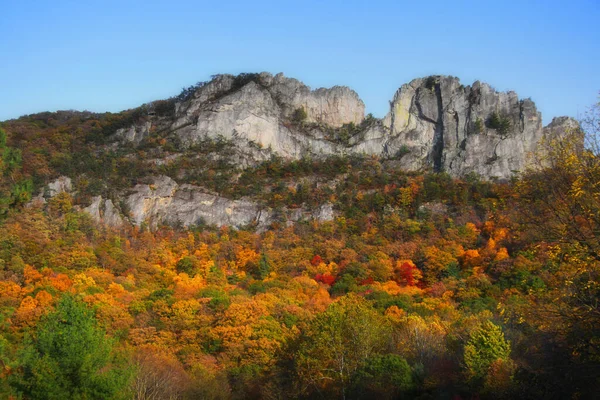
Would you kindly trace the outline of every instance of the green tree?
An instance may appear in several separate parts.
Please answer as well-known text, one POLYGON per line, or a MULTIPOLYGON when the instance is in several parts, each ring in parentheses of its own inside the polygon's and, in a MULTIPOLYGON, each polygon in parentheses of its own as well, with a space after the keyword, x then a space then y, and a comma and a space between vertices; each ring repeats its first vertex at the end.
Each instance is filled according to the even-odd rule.
POLYGON ((20 149, 15 148, 7 146, 7 136, 5 132, 0 127, 0 178, 2 175, 7 176, 21 168, 22 160, 22 154, 20 149))
POLYGON ((350 294, 341 298, 329 306, 326 311, 316 317, 306 331, 295 358, 297 371, 301 385, 301 391, 307 391, 314 390, 327 392, 330 397, 338 397, 345 398, 353 376, 360 367, 371 357, 383 351, 384 347, 389 341, 390 330, 384 317, 373 308, 368 301, 354 294, 350 294))
POLYGON ((303 106, 295 110, 292 115, 292 122, 296 124, 301 125, 307 118, 307 113, 303 106))
POLYGON ((487 122, 489 127, 496 130, 501 134, 506 134, 511 129, 511 125, 510 120, 507 116, 503 116, 496 112, 492 112, 489 117, 487 122))
POLYGON ((468 341, 464 349, 464 359, 467 375, 472 380, 479 381, 486 378, 490 371, 490 367, 499 361, 505 363, 510 363, 510 355, 511 349, 510 342, 505 339, 501 328, 490 321, 486 321, 471 333, 468 341))
POLYGON ((51 313, 39 324, 34 336, 27 339, 18 356, 16 373, 12 378, 11 385, 26 398, 35 399, 112 399, 127 398, 132 370, 115 358, 113 351, 113 343, 97 325, 90 309, 70 295, 65 295, 58 303, 55 311, 51 313))
POLYGON ((257 270, 257 275, 259 279, 263 279, 263 280, 268 277, 271 271, 271 264, 269 259, 266 254, 263 253, 258 263, 257 270))
POLYGON ((31 200, 33 189, 33 182, 29 179, 25 179, 13 185, 11 189, 11 205, 16 206, 20 206, 26 203, 31 200))
POLYGON ((405 359, 399 355, 391 354, 384 355, 376 355, 368 359, 364 364, 356 373, 354 378, 353 397, 361 398, 396 399, 401 393, 409 390, 413 388, 412 372, 410 367, 405 359))
MULTIPOLYGON (((10 391, 6 377, 10 370, 9 343, 1 333, 0 335, 0 398, 4 398, 10 391)), ((0 319, 0 323, 3 322, 1 317, 0 319)))
POLYGON ((190 276, 194 276, 198 262, 195 256, 185 256, 176 263, 176 269, 178 273, 185 273, 190 276))
POLYGON ((33 190, 33 182, 29 179, 23 179, 21 172, 22 166, 22 153, 20 149, 7 146, 7 134, 0 128, 0 217, 6 216, 8 212, 9 208, 20 206, 28 202, 31 198, 33 190))

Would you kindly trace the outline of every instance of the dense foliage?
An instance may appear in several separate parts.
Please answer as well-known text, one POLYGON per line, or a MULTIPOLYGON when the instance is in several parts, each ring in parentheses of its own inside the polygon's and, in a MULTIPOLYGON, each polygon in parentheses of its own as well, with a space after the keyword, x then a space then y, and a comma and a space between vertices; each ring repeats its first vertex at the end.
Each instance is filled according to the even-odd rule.
POLYGON ((13 386, 27 398, 70 399, 105 399, 128 398, 128 379, 130 375, 126 368, 116 368, 112 363, 112 340, 106 337, 104 332, 96 327, 97 322, 85 304, 77 301, 67 293, 56 303, 56 310, 41 318, 32 337, 27 337, 18 355, 17 362, 19 373, 10 376, 13 386))
POLYGON ((120 117, 82 113, 35 115, 5 123, 0 139, 0 398, 174 398, 244 399, 249 398, 449 398, 593 398, 600 380, 599 237, 600 228, 598 186, 600 169, 596 153, 577 145, 577 138, 551 143, 539 154, 540 169, 527 172, 513 182, 488 183, 471 176, 458 180, 443 174, 408 174, 397 169, 393 160, 336 157, 328 160, 285 161, 274 157, 243 170, 214 155, 234 150, 226 141, 208 141, 164 166, 146 163, 149 156, 171 154, 166 137, 155 136, 137 148, 117 148, 97 144, 98 134, 120 117), (153 231, 132 227, 116 230, 97 225, 78 207, 97 192, 109 197, 155 173, 167 174, 181 182, 201 184, 230 197, 250 196, 270 208, 316 207, 325 202, 333 204, 337 217, 332 221, 274 222, 267 231, 223 227, 159 228, 153 231), (50 179, 64 173, 74 177, 75 191, 50 198, 45 204, 28 200, 50 179))

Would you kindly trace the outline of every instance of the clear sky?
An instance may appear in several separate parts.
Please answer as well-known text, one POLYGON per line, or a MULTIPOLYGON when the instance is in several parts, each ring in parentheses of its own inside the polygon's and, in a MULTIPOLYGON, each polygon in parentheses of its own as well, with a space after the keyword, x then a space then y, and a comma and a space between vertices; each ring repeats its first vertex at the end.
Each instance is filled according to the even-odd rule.
POLYGON ((349 86, 358 92, 370 112, 381 117, 387 112, 389 101, 398 87, 414 78, 434 74, 455 75, 466 85, 481 79, 499 90, 514 90, 522 97, 531 97, 542 111, 545 124, 558 115, 579 116, 598 99, 600 88, 600 0, 532 0, 360 1, 350 0, 294 1, 236 0, 190 1, 0 0, 0 121, 45 110, 70 109, 97 111, 117 111, 178 94, 181 88, 210 78, 212 74, 269 71, 297 78, 314 88, 339 84, 349 86))

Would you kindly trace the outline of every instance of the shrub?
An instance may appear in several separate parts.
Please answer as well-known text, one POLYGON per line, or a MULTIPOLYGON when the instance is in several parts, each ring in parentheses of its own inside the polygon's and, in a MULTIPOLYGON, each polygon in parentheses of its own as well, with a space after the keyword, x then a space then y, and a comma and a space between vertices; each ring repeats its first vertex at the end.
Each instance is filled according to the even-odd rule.
POLYGON ((303 123, 307 118, 307 113, 304 107, 299 107, 293 112, 292 117, 292 122, 295 124, 299 125, 303 123))
POLYGON ((428 89, 433 91, 437 82, 437 77, 433 76, 430 76, 426 78, 424 86, 428 89))
POLYGON ((503 116, 496 112, 492 112, 488 118, 487 125, 489 128, 497 130, 498 133, 502 134, 506 134, 511 128, 511 124, 510 120, 507 116, 503 116))
POLYGON ((261 83, 260 82, 260 74, 256 73, 241 73, 235 77, 233 83, 232 87, 232 91, 236 90, 242 87, 251 82, 261 83))
POLYGON ((197 260, 194 256, 185 256, 176 263, 176 269, 178 273, 186 273, 187 275, 191 276, 195 275, 197 260))
POLYGON ((185 101, 191 98, 198 89, 206 85, 208 83, 206 82, 199 82, 194 85, 190 86, 186 88, 183 88, 179 95, 176 98, 177 101, 185 101))
POLYGON ((480 119, 482 118, 477 118, 475 122, 473 124, 473 133, 478 134, 479 134, 483 132, 484 125, 482 120, 480 119))
POLYGON ((356 373, 354 377, 354 393, 357 397, 372 398, 380 397, 387 398, 397 398, 400 393, 408 391, 413 387, 412 372, 410 367, 405 359, 400 356, 393 354, 388 354, 384 355, 376 355, 366 360, 362 367, 356 373))
POLYGON ((154 101, 153 105, 154 111, 156 115, 160 116, 169 117, 173 117, 175 114, 175 98, 170 98, 170 99, 154 101))
POLYGON ((410 149, 406 145, 402 145, 397 151, 394 158, 400 159, 404 156, 410 153, 410 149))

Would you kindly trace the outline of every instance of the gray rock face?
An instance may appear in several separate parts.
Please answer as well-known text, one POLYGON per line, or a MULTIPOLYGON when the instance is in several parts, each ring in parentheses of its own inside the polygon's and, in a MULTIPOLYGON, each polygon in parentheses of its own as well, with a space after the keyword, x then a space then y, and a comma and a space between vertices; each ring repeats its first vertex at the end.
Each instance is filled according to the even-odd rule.
MULTIPOLYGON (((125 222, 119 210, 110 199, 104 199, 100 196, 96 196, 92 198, 92 203, 88 206, 81 209, 88 213, 96 222, 103 223, 109 226, 116 227, 122 227, 125 222)), ((30 203, 40 203, 45 204, 47 199, 50 199, 62 193, 74 194, 71 177, 61 176, 54 181, 48 184, 46 188, 35 197, 34 197, 30 203)))
POLYGON ((364 118, 365 106, 357 93, 347 87, 341 86, 335 86, 329 89, 321 88, 313 91, 298 80, 284 77, 281 73, 272 78, 270 74, 262 73, 261 77, 267 89, 281 106, 285 116, 290 117, 296 109, 303 108, 307 113, 306 121, 315 123, 324 124, 336 128, 349 123, 360 124, 364 118))
POLYGON ((48 197, 53 197, 61 193, 66 192, 71 192, 72 188, 72 179, 66 176, 61 176, 54 181, 48 184, 47 189, 47 193, 48 197))
POLYGON ((140 184, 135 186, 132 193, 125 200, 132 223, 138 226, 145 224, 153 228, 161 224, 188 226, 203 224, 220 226, 224 225, 238 227, 253 225, 259 229, 263 229, 276 220, 296 221, 305 218, 310 218, 322 221, 333 220, 334 214, 331 204, 325 204, 319 209, 312 213, 299 209, 290 211, 285 209, 278 212, 270 209, 261 208, 258 204, 248 200, 233 200, 207 193, 202 188, 188 184, 180 185, 167 176, 154 177, 152 184, 140 184))
POLYGON ((40 192, 32 199, 31 204, 36 203, 40 203, 45 204, 47 199, 52 198, 59 194, 64 192, 69 193, 72 191, 72 181, 70 177, 65 176, 61 176, 54 181, 49 183, 48 184, 45 189, 40 192))
POLYGON ((235 81, 234 77, 227 75, 217 76, 214 80, 200 88, 191 100, 176 105, 177 118, 171 127, 185 146, 189 146, 207 138, 241 139, 259 144, 262 148, 269 148, 277 154, 290 158, 298 158, 310 154, 316 155, 340 153, 340 148, 333 143, 324 139, 324 134, 317 129, 311 133, 304 132, 292 123, 293 117, 297 110, 303 110, 306 114, 305 123, 339 127, 349 123, 358 124, 364 119, 365 106, 356 93, 349 88, 337 86, 330 89, 318 89, 313 91, 308 87, 297 80, 285 77, 281 74, 274 76, 263 72, 241 87, 233 90, 235 81))
MULTIPOLYGON (((457 78, 446 76, 434 76, 414 80, 402 86, 396 93, 386 116, 364 128, 361 133, 343 142, 328 137, 327 129, 339 128, 349 124, 360 125, 364 119, 364 104, 355 92, 346 87, 312 90, 297 80, 262 72, 241 83, 229 75, 219 75, 196 91, 190 100, 176 104, 176 116, 170 128, 186 147, 208 138, 222 138, 256 145, 288 159, 357 153, 398 159, 403 168, 414 171, 423 170, 445 171, 456 177, 474 173, 486 179, 506 179, 527 167, 527 155, 535 150, 543 135, 564 131, 563 124, 572 125, 574 120, 561 118, 543 130, 541 116, 531 99, 520 100, 514 92, 499 93, 488 85, 477 81, 471 86, 463 86, 457 78), (302 109, 307 115, 303 122, 294 121, 295 112, 302 109)), ((119 130, 116 136, 123 140, 139 144, 151 129, 151 121, 143 125, 119 130)))
MULTIPOLYGON (((540 143, 563 136, 579 127, 577 121, 566 117, 556 118, 543 129, 541 116, 531 99, 520 100, 515 92, 498 92, 488 85, 479 81, 464 87, 456 77, 438 76, 416 79, 400 87, 391 102, 388 114, 382 119, 364 119, 365 106, 356 93, 347 87, 312 90, 297 80, 267 73, 241 76, 219 75, 200 87, 187 99, 176 104, 174 117, 148 118, 146 123, 116 131, 117 147, 124 141, 139 145, 154 131, 170 136, 185 149, 204 143, 205 139, 227 139, 234 143, 235 151, 223 156, 243 169, 269 158, 273 153, 288 159, 348 154, 374 155, 391 160, 408 171, 445 171, 455 178, 474 173, 485 179, 508 179, 532 165, 530 154, 538 150, 540 143)), ((288 223, 302 219, 333 220, 335 213, 330 203, 315 210, 295 209, 271 210, 247 199, 231 200, 207 192, 201 187, 178 183, 166 176, 152 177, 152 184, 139 184, 123 197, 127 216, 134 225, 148 224, 151 228, 161 224, 189 226, 200 224, 239 226, 253 225, 261 229, 276 221, 288 223)), ((86 210, 98 220, 119 227, 125 221, 111 200, 96 198, 86 210)), ((71 191, 70 181, 63 180, 50 184, 49 192, 71 191)), ((175 151, 164 159, 151 160, 157 166, 181 155, 175 151)))
POLYGON ((110 199, 104 200, 101 196, 97 196, 92 199, 91 205, 82 209, 93 217, 96 222, 103 223, 109 226, 116 227, 122 227, 125 223, 119 211, 110 199))
POLYGON ((534 151, 543 134, 540 115, 531 99, 519 100, 515 92, 499 93, 486 84, 477 81, 471 86, 462 86, 457 78, 441 76, 415 80, 401 87, 394 97, 390 110, 383 123, 390 127, 390 139, 387 150, 400 152, 403 167, 410 170, 429 169, 448 172, 451 176, 462 176, 472 172, 488 179, 496 178, 505 179, 526 167, 527 153, 534 151))
MULTIPOLYGON (((146 224, 153 229, 162 224, 187 227, 202 224, 239 227, 253 225, 261 231, 275 221, 291 223, 304 220, 332 221, 336 215, 331 203, 326 203, 314 211, 300 208, 291 210, 285 208, 276 211, 269 208, 262 208, 257 203, 247 200, 232 200, 205 192, 204 188, 186 184, 180 185, 167 176, 153 177, 151 184, 138 184, 131 190, 129 195, 124 197, 124 203, 128 215, 124 216, 111 200, 98 196, 93 197, 90 205, 81 209, 97 222, 112 227, 119 228, 129 223, 138 226, 146 224)), ((49 199, 63 192, 73 194, 70 177, 61 177, 50 184, 46 194, 49 199)), ((45 202, 44 193, 40 193, 32 202, 45 202)))
MULTIPOLYGON (((386 116, 364 127, 359 134, 341 141, 331 137, 331 131, 349 124, 360 125, 364 120, 364 104, 355 92, 346 87, 312 90, 297 80, 261 72, 242 82, 230 75, 220 75, 198 89, 190 99, 176 105, 176 116, 170 128, 184 146, 196 144, 207 138, 223 137, 241 143, 255 143, 258 148, 269 149, 274 153, 288 159, 357 153, 398 159, 403 168, 413 171, 425 170, 444 171, 456 177, 474 173, 485 179, 506 179, 527 167, 528 154, 534 151, 544 135, 565 130, 558 125, 572 123, 563 118, 543 130, 541 116, 531 99, 520 100, 515 92, 498 92, 488 85, 477 81, 471 86, 463 86, 456 77, 438 76, 416 79, 402 86, 396 93, 386 116), (304 122, 295 120, 297 110, 304 110, 306 114, 304 122)), ((116 133, 119 138, 137 144, 150 132, 151 122, 116 133)))
POLYGON ((117 138, 127 142, 130 142, 136 145, 149 135, 149 131, 151 127, 151 122, 147 122, 142 125, 135 125, 127 129, 123 128, 117 130, 115 134, 117 138))
POLYGON ((174 127, 186 126, 176 132, 184 144, 193 144, 202 138, 222 136, 230 139, 241 138, 250 140, 286 158, 296 159, 305 156, 317 156, 358 153, 400 159, 400 165, 408 170, 426 170, 445 171, 456 178, 473 172, 487 179, 506 179, 527 167, 527 154, 534 150, 546 131, 542 129, 540 114, 530 99, 519 100, 515 92, 499 93, 488 85, 477 81, 471 86, 463 86, 457 78, 445 76, 435 76, 413 80, 399 89, 390 105, 390 111, 383 119, 372 124, 359 135, 342 144, 333 140, 324 133, 322 126, 340 127, 346 124, 359 124, 363 121, 364 105, 355 92, 343 86, 312 91, 297 80, 263 73, 258 79, 232 91, 233 77, 221 76, 199 90, 193 100, 178 106, 179 113, 174 127), (303 108, 306 112, 306 121, 317 125, 303 124, 299 127, 291 123, 294 111, 303 108))
POLYGON ((133 189, 133 193, 125 199, 132 223, 138 226, 145 223, 152 227, 162 224, 189 226, 201 224, 240 226, 254 223, 260 224, 265 222, 258 207, 254 203, 242 200, 238 201, 231 200, 202 192, 201 188, 190 185, 179 185, 168 176, 155 177, 152 184, 138 184, 133 189))
POLYGON ((576 132, 580 127, 578 122, 574 119, 570 117, 555 117, 547 126, 543 128, 543 135, 545 139, 550 140, 559 138, 564 136, 564 135, 576 132))

